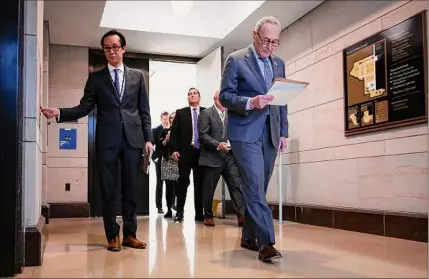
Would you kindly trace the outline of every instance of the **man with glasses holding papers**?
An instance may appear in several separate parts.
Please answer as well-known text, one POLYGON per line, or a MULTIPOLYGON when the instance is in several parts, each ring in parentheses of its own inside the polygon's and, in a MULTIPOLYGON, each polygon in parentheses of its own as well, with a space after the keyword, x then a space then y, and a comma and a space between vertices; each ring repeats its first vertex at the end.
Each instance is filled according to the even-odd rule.
POLYGON ((261 18, 257 23, 253 32, 253 42, 249 47, 237 51, 229 55, 226 61, 222 76, 220 98, 221 104, 228 109, 229 124, 228 129, 228 135, 231 145, 232 151, 239 169, 243 184, 243 190, 246 206, 246 212, 241 241, 241 247, 259 252, 258 258, 263 261, 269 261, 283 257, 274 247, 275 237, 272 214, 266 200, 266 193, 278 151, 283 152, 286 147, 286 140, 288 136, 288 129, 287 110, 286 106, 269 105, 275 97, 266 94, 277 77, 285 78, 285 68, 284 61, 272 54, 279 44, 279 39, 281 28, 279 21, 272 16, 261 18))

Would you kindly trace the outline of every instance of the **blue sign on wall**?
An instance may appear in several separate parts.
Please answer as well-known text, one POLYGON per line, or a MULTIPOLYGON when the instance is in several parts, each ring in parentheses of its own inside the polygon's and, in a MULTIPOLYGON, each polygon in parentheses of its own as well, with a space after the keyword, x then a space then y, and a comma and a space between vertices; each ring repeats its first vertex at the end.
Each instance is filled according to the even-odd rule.
POLYGON ((77 129, 72 129, 60 128, 59 133, 59 149, 68 150, 75 150, 77 146, 76 139, 77 141, 77 129))

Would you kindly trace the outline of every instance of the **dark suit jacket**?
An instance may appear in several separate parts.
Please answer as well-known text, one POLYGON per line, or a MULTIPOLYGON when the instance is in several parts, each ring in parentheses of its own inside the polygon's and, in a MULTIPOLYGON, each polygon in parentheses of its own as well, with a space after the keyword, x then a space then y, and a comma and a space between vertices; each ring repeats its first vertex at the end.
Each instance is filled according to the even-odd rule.
MULTIPOLYGON (((189 153, 191 148, 191 144, 193 132, 192 121, 192 116, 191 111, 189 106, 182 108, 177 110, 173 123, 171 127, 170 139, 171 143, 171 152, 179 152, 180 156, 180 160, 187 161, 189 153)), ((206 108, 204 107, 200 107, 200 113, 206 108)))
POLYGON ((198 124, 199 138, 202 145, 200 154, 199 165, 203 166, 216 167, 220 167, 223 163, 226 157, 227 152, 223 150, 216 150, 221 142, 227 142, 227 131, 228 119, 229 118, 225 117, 225 124, 223 123, 215 106, 213 106, 201 112, 198 120, 198 124))
MULTIPOLYGON (((260 137, 267 118, 266 116, 268 109, 270 113, 271 138, 274 147, 278 149, 280 137, 288 137, 288 130, 287 107, 270 105, 261 110, 255 109, 246 111, 246 104, 249 98, 259 95, 264 95, 268 90, 256 58, 250 46, 234 52, 227 57, 225 64, 221 81, 221 89, 219 97, 222 105, 228 109, 229 124, 228 127, 228 134, 229 140, 251 143, 256 142, 260 137)), ((273 70, 273 77, 285 77, 285 65, 281 58, 272 55, 270 58, 273 70)))
POLYGON ((159 125, 152 130, 153 142, 155 149, 155 150, 152 155, 152 160, 160 159, 162 155, 162 144, 160 141, 160 137, 161 133, 163 130, 164 129, 162 125, 159 125))
POLYGON ((59 122, 65 122, 79 119, 87 115, 97 106, 96 149, 102 149, 116 147, 120 145, 122 140, 122 127, 124 126, 126 137, 130 145, 135 148, 144 148, 146 142, 152 140, 150 111, 147 92, 143 75, 140 71, 129 68, 124 65, 125 88, 121 103, 111 80, 110 74, 107 66, 101 70, 90 73, 85 86, 84 93, 79 105, 71 108, 61 108, 60 113, 59 122))
MULTIPOLYGON (((166 137, 168 132, 171 130, 171 126, 170 128, 165 128, 160 132, 159 141, 158 149, 159 147, 161 151, 161 156, 163 156, 165 158, 170 158, 172 153, 171 150, 171 146, 170 141, 171 143, 170 139, 165 146, 162 143, 166 137)), ((160 158, 161 160, 161 157, 160 158)))

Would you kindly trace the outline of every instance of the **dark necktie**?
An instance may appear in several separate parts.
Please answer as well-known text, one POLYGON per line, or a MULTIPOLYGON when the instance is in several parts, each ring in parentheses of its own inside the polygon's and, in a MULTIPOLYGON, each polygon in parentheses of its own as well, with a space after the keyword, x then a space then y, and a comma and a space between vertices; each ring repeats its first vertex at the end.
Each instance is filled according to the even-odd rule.
POLYGON ((273 78, 273 73, 271 68, 269 62, 268 58, 264 58, 266 59, 260 59, 263 61, 264 65, 264 80, 268 90, 269 90, 272 84, 273 78))
POLYGON ((118 69, 114 69, 115 74, 115 78, 114 83, 116 91, 120 100, 121 100, 121 94, 120 89, 119 78, 118 71, 119 71, 118 69))
POLYGON ((198 121, 198 115, 197 108, 193 108, 193 131, 194 147, 198 149, 200 148, 199 138, 198 133, 198 127, 197 129, 198 121))
MULTIPOLYGON (((269 58, 264 58, 266 59, 260 59, 263 61, 264 65, 264 79, 267 89, 268 90, 269 90, 272 84, 273 78, 273 74, 271 66, 270 68, 269 58)), ((266 115, 268 115, 270 114, 269 110, 269 106, 267 106, 267 110, 266 115)))

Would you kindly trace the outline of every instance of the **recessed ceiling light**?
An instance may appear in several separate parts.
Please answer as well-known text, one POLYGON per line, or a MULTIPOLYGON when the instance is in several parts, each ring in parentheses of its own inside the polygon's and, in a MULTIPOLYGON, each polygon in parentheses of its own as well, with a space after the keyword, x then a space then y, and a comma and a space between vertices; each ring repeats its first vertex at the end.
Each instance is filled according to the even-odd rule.
POLYGON ((172 8, 174 12, 180 15, 187 15, 190 11, 191 10, 193 5, 193 1, 170 1, 171 8, 172 8))

